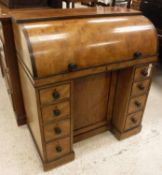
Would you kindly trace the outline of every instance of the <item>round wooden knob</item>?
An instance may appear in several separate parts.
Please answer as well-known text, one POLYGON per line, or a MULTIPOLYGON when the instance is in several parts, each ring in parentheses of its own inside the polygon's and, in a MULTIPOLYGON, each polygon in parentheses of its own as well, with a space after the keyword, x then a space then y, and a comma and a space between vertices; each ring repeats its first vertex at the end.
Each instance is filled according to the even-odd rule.
POLYGON ((62 112, 58 109, 57 109, 53 110, 54 117, 55 116, 59 116, 61 113, 62 112))
POLYGON ((137 121, 133 116, 131 119, 132 123, 136 124, 137 122, 137 121))
POLYGON ((60 98, 60 95, 58 91, 54 91, 53 94, 52 94, 54 99, 56 100, 60 98))
POLYGON ((142 57, 142 53, 138 51, 134 53, 134 58, 137 59, 141 58, 142 57))
POLYGON ((77 69, 77 65, 75 64, 69 64, 68 66, 68 70, 71 72, 76 70, 77 69))
POLYGON ((145 77, 149 76, 148 75, 148 69, 143 69, 141 72, 141 74, 145 77))
POLYGON ((139 101, 135 101, 134 103, 137 107, 141 107, 141 103, 139 101))
POLYGON ((59 127, 57 127, 54 129, 56 134, 58 135, 61 134, 62 131, 61 130, 59 127))
POLYGON ((138 86, 139 90, 144 90, 145 88, 146 87, 142 84, 139 84, 138 86))
POLYGON ((58 153, 62 152, 62 147, 60 146, 56 146, 56 150, 58 153))

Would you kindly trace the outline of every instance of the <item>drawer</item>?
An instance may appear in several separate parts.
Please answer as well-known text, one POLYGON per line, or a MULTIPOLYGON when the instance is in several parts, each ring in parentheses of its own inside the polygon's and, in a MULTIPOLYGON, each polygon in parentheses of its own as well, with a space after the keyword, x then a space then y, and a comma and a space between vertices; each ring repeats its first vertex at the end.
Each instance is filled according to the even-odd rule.
POLYGON ((40 100, 42 105, 46 104, 50 104, 54 102, 58 102, 60 100, 65 99, 70 97, 70 84, 63 84, 65 85, 61 85, 50 88, 45 89, 41 90, 40 91, 40 100))
POLYGON ((46 142, 56 139, 67 136, 70 134, 70 120, 68 119, 64 120, 63 120, 59 122, 49 124, 44 127, 44 131, 45 139, 46 142))
POLYGON ((152 64, 150 64, 148 65, 136 68, 135 72, 135 76, 134 81, 139 81, 144 80, 149 77, 151 76, 152 70, 152 64))
POLYGON ((139 97, 133 98, 131 99, 129 105, 128 110, 128 114, 130 114, 143 109, 144 108, 147 96, 148 95, 144 95, 139 97))
POLYGON ((136 96, 141 95, 147 92, 149 88, 150 80, 151 79, 149 79, 139 82, 134 83, 133 86, 131 96, 136 96))
POLYGON ((57 140, 53 142, 46 145, 47 156, 47 160, 50 161, 54 160, 63 156, 69 153, 70 153, 71 149, 70 148, 70 138, 67 137, 67 138, 57 140))
POLYGON ((133 128, 139 126, 139 125, 141 122, 143 112, 141 111, 136 113, 135 113, 128 116, 126 122, 125 126, 125 130, 128 130, 133 128))
POLYGON ((59 103, 52 105, 44 107, 42 109, 43 122, 46 123, 52 121, 56 121, 64 118, 65 117, 70 115, 70 102, 68 101, 60 103, 59 103))

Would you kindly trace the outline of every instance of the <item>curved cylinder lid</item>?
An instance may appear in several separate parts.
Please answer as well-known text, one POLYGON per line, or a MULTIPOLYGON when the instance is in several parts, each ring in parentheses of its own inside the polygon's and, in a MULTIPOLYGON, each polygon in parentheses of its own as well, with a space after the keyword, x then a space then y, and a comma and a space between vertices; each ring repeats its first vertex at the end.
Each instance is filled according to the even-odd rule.
POLYGON ((125 16, 103 17, 90 18, 72 19, 51 20, 36 22, 27 22, 19 25, 20 32, 19 39, 16 41, 19 54, 21 58, 26 65, 33 76, 40 78, 57 74, 65 73, 71 71, 90 68, 96 66, 105 65, 135 59, 140 59, 156 55, 157 53, 157 37, 155 29, 151 22, 146 17, 139 15, 134 16, 125 16), (75 69, 71 70, 71 67, 75 69))

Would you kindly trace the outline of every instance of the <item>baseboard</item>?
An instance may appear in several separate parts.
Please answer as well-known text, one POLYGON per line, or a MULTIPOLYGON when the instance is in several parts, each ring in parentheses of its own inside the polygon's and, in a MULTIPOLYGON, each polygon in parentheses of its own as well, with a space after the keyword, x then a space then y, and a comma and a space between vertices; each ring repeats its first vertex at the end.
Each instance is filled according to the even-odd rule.
POLYGON ((118 140, 122 140, 134 135, 138 134, 141 130, 142 128, 141 124, 140 126, 139 126, 135 128, 122 133, 117 130, 115 130, 117 129, 113 127, 110 129, 111 131, 115 136, 118 140))

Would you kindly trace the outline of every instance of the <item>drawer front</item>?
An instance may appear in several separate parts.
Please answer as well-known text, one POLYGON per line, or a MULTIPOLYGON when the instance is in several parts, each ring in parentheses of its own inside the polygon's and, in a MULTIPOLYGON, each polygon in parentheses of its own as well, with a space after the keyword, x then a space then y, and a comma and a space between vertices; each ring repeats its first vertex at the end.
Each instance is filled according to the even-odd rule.
POLYGON ((70 153, 71 149, 70 148, 70 138, 63 138, 65 139, 60 139, 52 143, 47 144, 46 146, 47 156, 47 160, 50 161, 54 160, 58 158, 62 157, 62 156, 67 154, 70 153))
POLYGON ((137 82, 133 84, 132 92, 131 96, 136 96, 141 95, 147 92, 149 88, 150 80, 151 79, 149 79, 139 82, 137 82))
POLYGON ((152 70, 152 64, 149 65, 136 68, 135 73, 135 77, 134 81, 139 81, 144 80, 149 77, 151 76, 152 70))
POLYGON ((47 142, 52 140, 67 136, 70 134, 70 121, 71 120, 68 119, 58 122, 46 125, 44 128, 45 141, 47 142))
POLYGON ((49 104, 56 102, 58 102, 60 100, 65 99, 70 97, 70 84, 65 84, 63 85, 57 86, 50 88, 42 90, 40 90, 40 97, 41 103, 42 105, 49 104))
POLYGON ((126 121, 125 130, 133 129, 133 128, 138 126, 141 122, 143 112, 141 111, 136 113, 135 113, 128 116, 126 121))
POLYGON ((66 101, 68 102, 64 102, 52 105, 45 107, 43 107, 42 112, 43 119, 44 123, 46 123, 52 121, 56 121, 64 118, 65 117, 70 115, 70 102, 66 101))
POLYGON ((145 105, 147 95, 144 95, 139 97, 133 98, 131 99, 129 104, 128 113, 129 114, 130 114, 143 109, 145 105))

